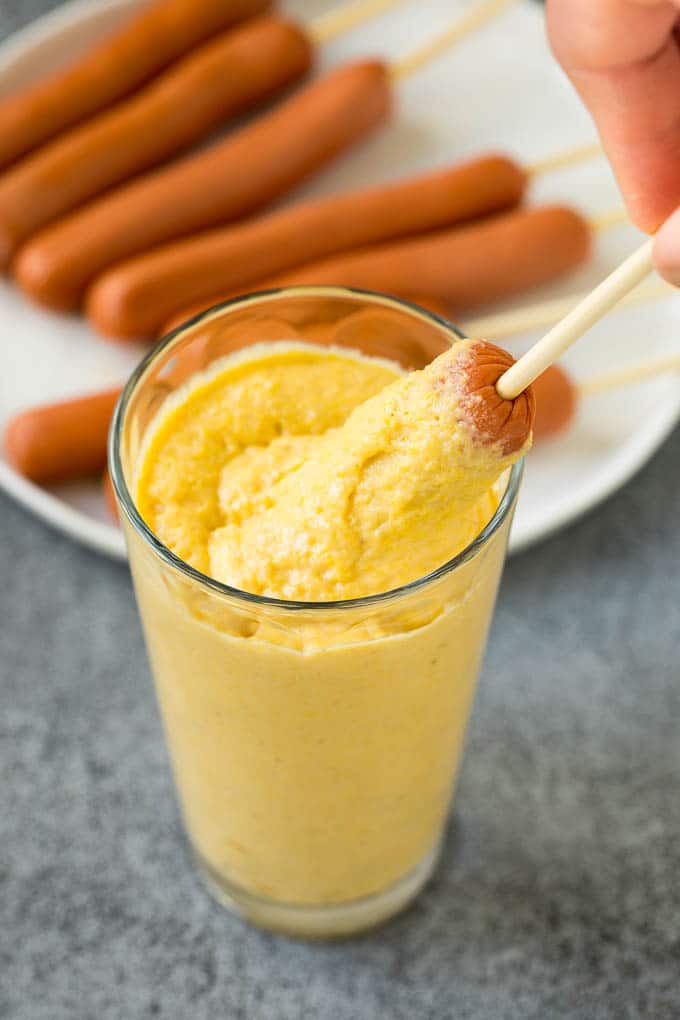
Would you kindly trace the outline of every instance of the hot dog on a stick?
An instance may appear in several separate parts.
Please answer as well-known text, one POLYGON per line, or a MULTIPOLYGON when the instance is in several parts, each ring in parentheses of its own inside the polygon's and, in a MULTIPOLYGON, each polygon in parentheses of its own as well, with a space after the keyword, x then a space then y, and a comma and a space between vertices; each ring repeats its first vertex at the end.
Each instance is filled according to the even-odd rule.
POLYGON ((10 462, 25 477, 39 484, 56 483, 102 471, 106 464, 107 435, 111 419, 121 386, 85 396, 32 408, 18 414, 11 419, 6 429, 4 439, 10 462))
MULTIPOLYGON (((35 235, 18 254, 14 267, 15 276, 27 294, 46 306, 64 310, 77 308, 90 282, 110 265, 166 242, 248 215, 290 190, 384 122, 391 109, 394 91, 392 66, 380 60, 364 60, 341 68, 302 89, 282 104, 214 146, 118 188, 35 235)), ((414 70, 425 60, 425 55, 407 69, 414 70)))
POLYGON ((265 277, 334 253, 471 220, 516 205, 525 194, 527 181, 539 172, 547 172, 601 154, 599 146, 587 145, 555 154, 536 164, 524 166, 508 156, 494 153, 408 180, 297 204, 286 209, 172 242, 113 266, 92 283, 85 303, 94 328, 104 335, 124 339, 155 335, 184 308, 208 307, 225 294, 234 293, 265 277))
MULTIPOLYGON (((225 32, 196 48, 131 96, 52 140, 26 157, 0 177, 0 267, 6 266, 19 246, 40 229, 116 185, 154 167, 186 149, 233 118, 278 93, 304 76, 313 63, 317 29, 315 22, 307 27, 277 15, 260 16, 225 32)), ((332 27, 324 17, 319 24, 324 40, 351 26, 402 0, 366 0, 339 7, 332 27)))
POLYGON ((0 103, 0 168, 5 167, 53 137, 123 98, 196 46, 240 21, 260 14, 270 6, 270 0, 157 0, 148 4, 69 65, 10 95, 0 103))
MULTIPOLYGON (((398 296, 417 294, 426 302, 429 298, 457 311, 496 300, 555 278, 575 267, 586 259, 590 250, 590 228, 587 220, 573 209, 562 206, 544 206, 517 210, 448 230, 351 251, 331 258, 300 266, 285 275, 259 281, 249 287, 253 290, 294 285, 342 285, 380 291, 398 296)), ((166 325, 166 331, 203 310, 205 302, 183 310, 166 325)), ((231 293, 222 295, 212 303, 235 295, 231 293)))
POLYGON ((86 306, 94 328, 104 334, 123 339, 157 335, 165 323, 182 309, 204 301, 206 307, 214 296, 245 289, 253 282, 335 252, 453 225, 514 206, 522 199, 526 179, 521 169, 507 157, 491 155, 399 182, 296 204, 263 216, 166 245, 115 266, 98 278, 88 292, 86 306))
POLYGON ((311 438, 300 465, 279 484, 274 486, 265 505, 213 532, 210 545, 210 573, 214 578, 260 595, 278 595, 289 599, 354 598, 389 589, 390 581, 384 565, 399 560, 404 584, 447 561, 453 547, 460 550, 476 537, 481 522, 477 509, 500 475, 529 448, 535 406, 530 389, 512 401, 499 400, 495 387, 497 379, 512 362, 510 355, 483 340, 465 340, 451 346, 421 371, 406 374, 355 408, 341 426, 311 438), (391 493, 388 514, 378 494, 391 493), (253 569, 266 563, 266 570, 253 569))

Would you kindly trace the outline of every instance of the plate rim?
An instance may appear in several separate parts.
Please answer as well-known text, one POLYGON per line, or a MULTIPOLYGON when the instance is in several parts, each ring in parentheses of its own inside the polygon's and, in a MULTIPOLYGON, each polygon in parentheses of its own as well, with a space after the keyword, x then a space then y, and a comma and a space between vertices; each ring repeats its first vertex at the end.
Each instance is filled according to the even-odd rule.
POLYGON ((111 558, 122 560, 126 559, 125 543, 122 531, 114 525, 96 519, 71 506, 48 490, 42 488, 20 475, 5 460, 0 460, 0 486, 6 493, 31 511, 46 523, 95 550, 105 554, 111 558))

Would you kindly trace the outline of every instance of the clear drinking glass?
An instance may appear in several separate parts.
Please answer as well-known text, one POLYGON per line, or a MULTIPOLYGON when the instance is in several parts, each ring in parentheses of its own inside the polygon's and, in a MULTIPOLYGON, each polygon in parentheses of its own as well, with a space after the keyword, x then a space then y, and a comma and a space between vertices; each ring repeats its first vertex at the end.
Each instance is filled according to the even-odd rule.
POLYGON ((502 480, 499 509, 467 549, 427 576, 387 593, 335 603, 299 603, 252 595, 217 582, 183 563, 150 531, 134 505, 134 481, 146 433, 161 405, 195 372, 247 342, 283 339, 323 342, 328 336, 359 349, 366 343, 373 355, 397 335, 401 345, 436 352, 460 336, 450 324, 410 304, 380 295, 337 288, 304 287, 256 294, 217 306, 175 331, 148 355, 129 380, 115 413, 110 442, 111 472, 180 801, 198 868, 216 898, 249 920, 266 928, 307 936, 336 936, 368 928, 401 910, 421 889, 435 866, 463 746, 465 730, 502 567, 521 475, 519 464, 502 480))

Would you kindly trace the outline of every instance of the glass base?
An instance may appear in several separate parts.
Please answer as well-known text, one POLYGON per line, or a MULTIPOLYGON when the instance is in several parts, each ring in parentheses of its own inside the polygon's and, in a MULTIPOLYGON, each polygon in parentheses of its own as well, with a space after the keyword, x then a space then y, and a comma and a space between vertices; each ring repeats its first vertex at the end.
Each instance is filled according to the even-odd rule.
POLYGON ((285 904, 257 896, 231 883, 218 874, 200 856, 195 855, 198 871, 211 896, 220 904, 250 923, 268 930, 297 937, 315 939, 344 937, 356 934, 381 924, 407 907, 431 877, 439 857, 440 847, 436 846, 418 864, 413 870, 385 890, 367 897, 348 902, 323 906, 285 904))

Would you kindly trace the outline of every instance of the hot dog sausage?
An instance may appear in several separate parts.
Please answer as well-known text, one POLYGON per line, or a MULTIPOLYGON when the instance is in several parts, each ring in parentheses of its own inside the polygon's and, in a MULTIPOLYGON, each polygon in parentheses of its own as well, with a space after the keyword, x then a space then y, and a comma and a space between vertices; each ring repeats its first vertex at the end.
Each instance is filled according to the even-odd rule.
POLYGON ((183 59, 134 96, 51 142, 16 165, 0 181, 0 267, 6 266, 17 247, 33 233, 116 184, 158 164, 224 123, 228 119, 301 77, 311 65, 312 47, 303 32, 290 22, 272 17, 262 17, 224 34, 183 59))
POLYGON ((391 90, 387 67, 379 61, 364 61, 340 68, 306 87, 278 107, 211 148, 119 188, 34 237, 19 253, 15 266, 16 279, 30 296, 51 307, 68 310, 78 305, 88 284, 108 266, 166 241, 248 214, 287 191, 384 121, 390 108, 391 90))
POLYGON ((532 385, 536 400, 536 416, 534 426, 534 436, 536 440, 548 438, 566 430, 571 423, 576 413, 578 401, 578 391, 570 377, 560 365, 553 364, 538 377, 532 385))
MULTIPOLYGON (((586 220, 573 210, 558 206, 546 206, 511 212, 476 223, 408 240, 367 247, 337 257, 303 265, 285 275, 250 285, 251 290, 301 284, 323 284, 353 286, 404 296, 417 293, 425 307, 428 301, 440 302, 458 312, 469 307, 493 301, 554 278, 576 266, 587 257, 590 245, 590 229, 586 220)), ((205 309, 204 302, 186 308, 166 323, 165 332, 169 331, 205 309)), ((235 295, 230 293, 213 297, 208 304, 215 304, 235 295)))
POLYGON ((112 414, 120 392, 117 388, 75 399, 29 409, 15 416, 9 423, 5 433, 5 443, 10 462, 21 474, 35 482, 43 484, 63 481, 101 471, 105 467, 108 430, 112 414))
POLYGON ((127 95, 186 52, 234 23, 262 12, 269 6, 269 0, 157 0, 129 19, 118 29, 66 67, 11 95, 0 104, 0 168, 8 165, 46 141, 127 95))
POLYGON ((460 406, 461 416, 478 441, 484 444, 498 445, 505 456, 514 454, 526 447, 530 440, 536 412, 535 396, 531 386, 510 401, 500 397, 496 390, 496 385, 500 377, 514 364, 514 360, 507 352, 485 340, 474 340, 469 358, 465 362, 457 384, 461 391, 460 406))
POLYGON ((300 267, 283 276, 260 283, 258 287, 310 284, 328 284, 352 286, 399 294, 411 292, 447 302, 459 310, 494 301, 556 277, 579 264, 586 258, 590 245, 590 229, 586 220, 575 211, 562 206, 544 206, 503 214, 485 221, 411 240, 375 246, 300 267))
POLYGON ((522 198, 526 176, 516 164, 505 157, 492 155, 397 183, 306 202, 247 222, 179 241, 115 266, 92 285, 86 305, 94 327, 104 334, 120 337, 155 336, 170 316, 194 302, 204 301, 207 307, 212 296, 244 288, 248 283, 329 253, 436 228, 474 218, 514 205, 522 198))

